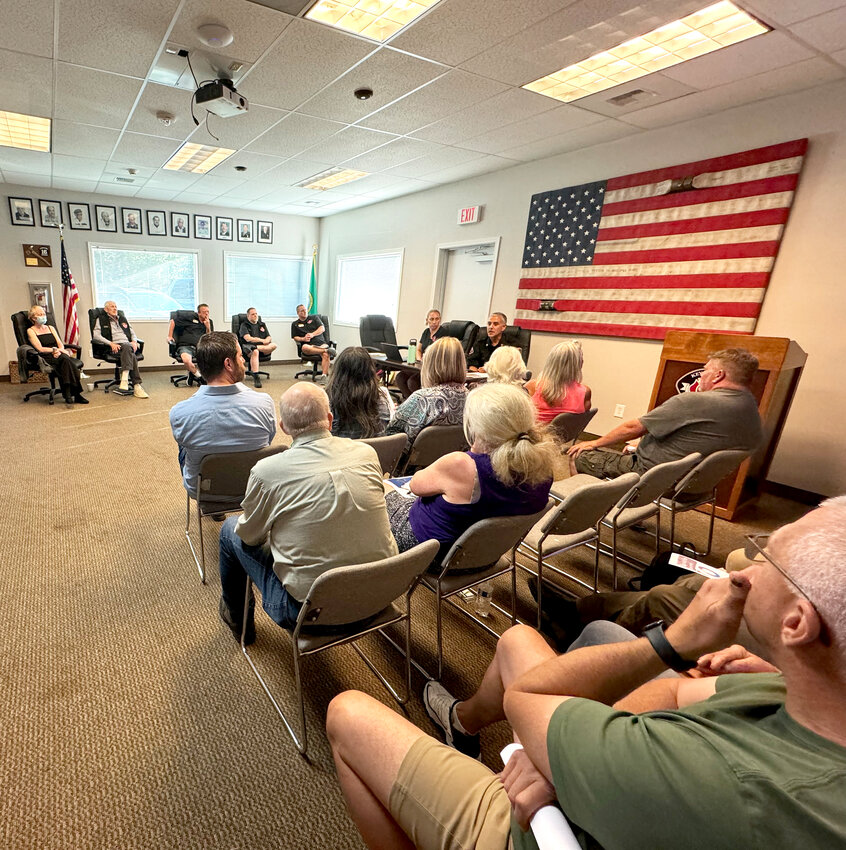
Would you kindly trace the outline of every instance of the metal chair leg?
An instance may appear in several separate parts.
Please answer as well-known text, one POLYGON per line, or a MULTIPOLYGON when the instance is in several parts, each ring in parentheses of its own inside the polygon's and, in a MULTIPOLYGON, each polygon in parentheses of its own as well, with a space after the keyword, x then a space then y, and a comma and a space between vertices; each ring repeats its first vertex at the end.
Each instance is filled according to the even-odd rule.
POLYGON ((443 660, 442 622, 442 613, 441 606, 442 600, 440 582, 438 582, 436 593, 436 627, 437 649, 437 681, 442 680, 443 660))
POLYGON ((538 543, 537 562, 537 630, 541 632, 542 603, 542 586, 543 588, 542 573, 543 564, 542 555, 542 549, 543 539, 538 543))
MULTIPOLYGON (((617 569, 618 565, 617 550, 617 530, 616 518, 612 523, 612 590, 617 591, 617 569)), ((597 545, 597 549, 599 549, 599 545, 597 545)))
POLYGON ((514 627, 517 623, 517 617, 516 604, 517 600, 516 581, 516 546, 512 551, 511 587, 511 623, 514 627))
POLYGON ((600 527, 601 521, 597 523, 595 528, 596 536, 595 563, 594 568, 594 592, 598 592, 599 576, 599 563, 601 546, 600 545, 600 527))
POLYGON ((204 560, 204 553, 201 516, 199 505, 197 506, 200 541, 201 556, 198 556, 195 546, 190 534, 191 499, 186 490, 186 518, 185 535, 202 583, 206 583, 204 560))

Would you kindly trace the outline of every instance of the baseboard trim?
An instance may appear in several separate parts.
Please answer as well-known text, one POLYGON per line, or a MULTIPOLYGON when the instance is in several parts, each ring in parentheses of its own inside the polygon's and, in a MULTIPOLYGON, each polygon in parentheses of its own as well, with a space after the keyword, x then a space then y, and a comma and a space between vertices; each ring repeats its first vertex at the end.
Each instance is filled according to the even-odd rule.
POLYGON ((762 491, 768 494, 788 499, 815 507, 828 497, 824 495, 772 481, 764 481, 762 487, 762 491))

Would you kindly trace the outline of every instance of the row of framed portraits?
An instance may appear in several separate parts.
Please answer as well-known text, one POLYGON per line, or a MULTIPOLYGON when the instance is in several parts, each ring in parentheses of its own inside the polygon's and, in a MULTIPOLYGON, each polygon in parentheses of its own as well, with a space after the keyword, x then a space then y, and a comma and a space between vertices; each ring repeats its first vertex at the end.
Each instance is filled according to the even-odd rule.
MULTIPOLYGON (((197 239, 216 239, 225 241, 254 242, 269 244, 273 243, 273 222, 267 221, 204 215, 154 210, 142 210, 138 208, 120 207, 120 218, 116 207, 97 204, 94 208, 94 224, 99 232, 118 232, 119 222, 123 233, 136 235, 167 236, 186 238, 192 235, 197 239)), ((33 199, 8 196, 12 224, 18 226, 36 226, 33 199)), ((90 204, 67 202, 69 227, 73 230, 93 230, 90 204)), ((58 201, 38 199, 38 208, 41 226, 58 228, 64 221, 62 204, 58 201)))

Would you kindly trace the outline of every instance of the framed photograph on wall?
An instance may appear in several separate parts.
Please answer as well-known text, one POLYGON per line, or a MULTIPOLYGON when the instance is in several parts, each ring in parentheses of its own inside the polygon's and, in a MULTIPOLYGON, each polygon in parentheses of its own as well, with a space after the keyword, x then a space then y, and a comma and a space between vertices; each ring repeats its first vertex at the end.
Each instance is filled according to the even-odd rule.
POLYGON ((188 224, 190 220, 189 215, 186 213, 171 212, 171 235, 175 237, 189 238, 188 224))
POLYGON ((216 238, 220 240, 233 241, 233 219, 225 217, 216 217, 216 238))
POLYGON ((121 208, 122 218, 122 228, 124 233, 137 234, 141 235, 142 231, 141 219, 142 221, 141 210, 138 208, 121 208))
POLYGON ((18 226, 35 226, 33 203, 31 199, 25 198, 8 196, 10 212, 11 224, 18 226))
POLYGON ((194 237, 198 239, 211 239, 212 235, 211 231, 212 217, 207 215, 199 215, 195 214, 193 217, 194 227, 194 237))
POLYGON ((95 217, 97 230, 103 232, 117 232, 117 214, 116 207, 104 205, 95 205, 95 217))
POLYGON ((62 207, 60 202, 51 200, 43 200, 39 199, 39 204, 41 223, 41 227, 50 227, 57 228, 63 223, 62 218, 62 207))
POLYGON ((30 302, 30 306, 39 306, 43 308, 48 315, 53 315, 53 307, 52 288, 50 283, 28 283, 30 302))
POLYGON ((251 220, 237 219, 237 238, 239 242, 254 242, 253 233, 253 221, 251 220))
POLYGON ((90 216, 90 206, 86 203, 80 203, 68 202, 69 220, 70 228, 77 230, 92 230, 90 216))
POLYGON ((257 228, 257 242, 270 244, 273 240, 273 223, 269 221, 263 221, 259 220, 256 224, 257 228))
POLYGON ((164 211, 146 210, 147 230, 148 235, 163 236, 167 236, 166 214, 164 211))

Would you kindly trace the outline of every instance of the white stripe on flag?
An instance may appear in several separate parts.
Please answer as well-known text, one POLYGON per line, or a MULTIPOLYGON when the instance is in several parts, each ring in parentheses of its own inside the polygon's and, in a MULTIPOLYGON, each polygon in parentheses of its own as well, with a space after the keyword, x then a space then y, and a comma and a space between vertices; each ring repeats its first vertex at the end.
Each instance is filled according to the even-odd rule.
POLYGON ((780 240, 784 225, 741 228, 730 230, 719 230, 650 237, 636 236, 626 239, 596 242, 595 254, 609 252, 662 249, 735 244, 754 242, 766 242, 780 240))
POLYGON ((729 274, 764 272, 770 271, 775 259, 771 257, 756 258, 752 257, 721 260, 706 260, 664 263, 626 264, 594 265, 521 269, 520 277, 533 279, 556 278, 627 277, 662 275, 729 274))
POLYGON ((517 299, 563 300, 652 301, 693 302, 759 303, 763 300, 764 288, 700 288, 678 289, 630 289, 623 287, 616 289, 519 289, 517 299))
POLYGON ((756 319, 712 316, 626 313, 603 313, 592 311, 557 312, 553 314, 547 314, 525 310, 517 310, 516 319, 524 319, 607 325, 608 324, 636 326, 655 326, 669 328, 689 328, 694 327, 700 330, 750 332, 754 330, 756 319))

